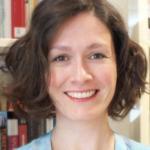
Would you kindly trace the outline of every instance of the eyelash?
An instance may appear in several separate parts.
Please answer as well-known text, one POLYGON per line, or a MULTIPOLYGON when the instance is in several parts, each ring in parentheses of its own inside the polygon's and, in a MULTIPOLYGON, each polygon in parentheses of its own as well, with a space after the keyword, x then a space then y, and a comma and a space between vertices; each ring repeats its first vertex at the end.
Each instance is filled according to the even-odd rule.
POLYGON ((55 62, 59 62, 68 61, 69 59, 69 57, 64 55, 61 55, 56 57, 51 61, 55 62))
MULTIPOLYGON (((51 61, 54 62, 65 62, 69 60, 70 58, 66 55, 60 55, 56 57, 51 61)), ((104 54, 100 53, 95 53, 91 55, 88 57, 88 58, 92 60, 96 60, 106 58, 106 56, 104 54)))
POLYGON ((101 53, 96 53, 92 54, 89 58, 93 60, 94 59, 101 59, 106 58, 106 55, 105 55, 101 53), (92 58, 93 57, 95 58, 92 58))

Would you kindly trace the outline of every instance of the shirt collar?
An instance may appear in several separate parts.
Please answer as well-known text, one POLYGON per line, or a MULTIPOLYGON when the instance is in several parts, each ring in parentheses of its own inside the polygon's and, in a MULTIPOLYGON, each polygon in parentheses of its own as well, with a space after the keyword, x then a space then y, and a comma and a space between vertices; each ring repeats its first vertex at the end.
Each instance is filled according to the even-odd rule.
POLYGON ((121 136, 117 134, 115 134, 115 150, 127 150, 127 147, 125 142, 122 136, 121 136))

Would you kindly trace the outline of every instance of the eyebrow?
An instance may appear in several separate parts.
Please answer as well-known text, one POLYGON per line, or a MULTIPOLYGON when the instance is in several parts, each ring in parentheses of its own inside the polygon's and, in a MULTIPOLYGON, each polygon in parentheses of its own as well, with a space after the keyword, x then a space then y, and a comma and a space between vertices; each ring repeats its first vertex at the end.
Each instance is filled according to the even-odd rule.
MULTIPOLYGON (((103 48, 107 50, 108 48, 108 46, 104 43, 92 43, 92 44, 86 47, 85 49, 91 50, 89 49, 103 48)), ((59 45, 52 47, 51 50, 59 50, 68 51, 72 49, 71 47, 62 45, 59 45)))
POLYGON ((94 43, 90 45, 86 48, 89 49, 102 48, 108 49, 108 46, 107 45, 102 43, 103 44, 99 43, 94 43))
POLYGON ((51 47, 50 50, 62 50, 66 51, 67 49, 67 51, 71 49, 71 47, 62 45, 58 45, 58 46, 51 47))

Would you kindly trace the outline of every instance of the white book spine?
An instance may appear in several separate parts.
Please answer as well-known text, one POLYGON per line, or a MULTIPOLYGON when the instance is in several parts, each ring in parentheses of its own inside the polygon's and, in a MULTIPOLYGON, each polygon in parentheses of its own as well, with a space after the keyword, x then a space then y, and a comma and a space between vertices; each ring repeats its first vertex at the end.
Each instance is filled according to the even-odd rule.
POLYGON ((0 37, 3 38, 4 38, 4 0, 0 0, 0 37))
POLYGON ((8 136, 11 136, 18 135, 18 119, 8 119, 7 122, 7 132, 8 136))
POLYGON ((11 0, 5 0, 4 3, 4 37, 7 38, 11 38, 11 0))

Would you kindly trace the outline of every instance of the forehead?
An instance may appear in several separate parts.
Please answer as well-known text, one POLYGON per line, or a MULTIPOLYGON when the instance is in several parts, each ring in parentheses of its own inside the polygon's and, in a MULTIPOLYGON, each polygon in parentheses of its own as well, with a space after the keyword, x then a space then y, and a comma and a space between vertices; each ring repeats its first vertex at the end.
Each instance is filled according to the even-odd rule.
POLYGON ((54 46, 58 44, 66 45, 70 45, 70 43, 73 47, 73 44, 77 45, 80 43, 85 44, 90 43, 88 44, 96 43, 112 44, 112 39, 111 34, 109 30, 105 24, 91 12, 83 12, 69 19, 62 24, 59 28, 55 34, 55 35, 53 38, 51 45, 54 46))

